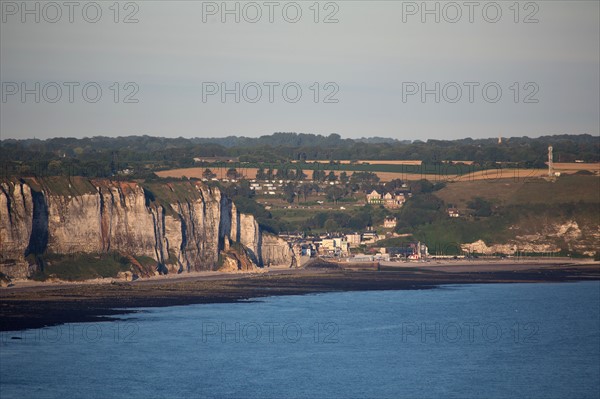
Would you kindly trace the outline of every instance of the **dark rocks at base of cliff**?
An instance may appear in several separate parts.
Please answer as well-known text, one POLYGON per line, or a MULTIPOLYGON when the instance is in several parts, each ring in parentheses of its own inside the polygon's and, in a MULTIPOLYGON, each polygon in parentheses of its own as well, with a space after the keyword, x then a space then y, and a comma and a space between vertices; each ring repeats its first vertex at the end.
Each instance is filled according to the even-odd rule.
POLYGON ((224 242, 224 249, 220 251, 218 271, 227 273, 244 272, 255 272, 260 270, 259 268, 253 260, 247 249, 242 245, 235 242, 231 243, 228 238, 224 242))

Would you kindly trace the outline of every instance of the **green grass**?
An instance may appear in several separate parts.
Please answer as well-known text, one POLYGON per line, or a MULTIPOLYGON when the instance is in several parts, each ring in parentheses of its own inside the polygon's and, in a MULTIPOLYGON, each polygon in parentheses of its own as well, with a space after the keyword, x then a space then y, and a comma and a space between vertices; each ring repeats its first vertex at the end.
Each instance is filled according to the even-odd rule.
POLYGON ((153 258, 146 256, 135 256, 134 258, 138 261, 145 271, 150 273, 157 269, 157 262, 153 258))
POLYGON ((412 236, 405 236, 403 237, 395 237, 382 240, 378 241, 376 245, 376 246, 385 247, 397 247, 406 246, 407 243, 415 241, 414 240, 412 236))
POLYGON ((152 258, 147 256, 136 256, 135 258, 141 265, 146 266, 154 266, 156 265, 156 261, 152 258))
POLYGON ((143 188, 151 192, 157 201, 167 204, 174 203, 187 200, 194 201, 200 198, 201 196, 193 182, 187 181, 176 181, 172 182, 149 182, 142 184, 143 188))
POLYGON ((428 225, 420 226, 413 235, 414 239, 427 243, 430 253, 438 253, 450 255, 460 254, 460 244, 469 243, 474 242, 481 239, 487 243, 498 242, 503 242, 512 237, 508 229, 510 222, 508 217, 492 216, 492 217, 473 220, 461 219, 446 219, 440 220, 428 225))
POLYGON ((142 184, 148 202, 154 202, 164 207, 166 213, 176 217, 176 212, 170 205, 180 202, 193 202, 201 198, 201 195, 196 187, 194 182, 186 181, 160 182, 150 181, 142 184))
POLYGON ((98 192, 90 180, 84 177, 76 176, 71 177, 61 176, 49 176, 42 179, 28 178, 23 179, 36 191, 40 191, 45 190, 53 195, 68 196, 75 196, 85 194, 92 194, 98 192))
POLYGON ((514 195, 508 202, 510 204, 520 204, 535 203, 554 204, 574 202, 580 201, 600 203, 600 178, 595 176, 577 175, 579 176, 566 176, 558 178, 554 183, 539 179, 526 181, 519 188, 514 195))
POLYGON ((470 217, 463 217, 451 220, 442 218, 429 225, 419 226, 414 232, 416 237, 426 241, 434 247, 443 248, 451 243, 467 243, 482 239, 488 244, 495 243, 504 243, 519 236, 551 234, 540 239, 562 249, 564 254, 569 253, 575 256, 577 252, 569 249, 575 243, 578 247, 592 250, 598 246, 594 239, 594 235, 600 225, 600 177, 579 174, 562 176, 553 181, 538 178, 514 180, 509 179, 460 182, 449 183, 445 188, 435 193, 447 206, 451 204, 460 209, 463 214, 467 214, 467 202, 480 197, 492 203, 494 215, 488 218, 475 219, 470 217), (575 240, 571 237, 566 239, 553 233, 553 226, 575 221, 581 231, 581 236, 575 240))
MULTIPOLYGON (((534 235, 542 235, 546 232, 554 231, 551 225, 575 221, 582 232, 581 237, 577 239, 577 243, 587 248, 594 248, 598 245, 594 241, 593 231, 597 231, 600 221, 599 216, 598 203, 581 202, 574 203, 550 204, 527 204, 502 206, 498 208, 493 216, 478 218, 467 218, 463 217, 458 219, 442 218, 436 220, 429 224, 424 224, 416 227, 413 232, 414 239, 426 242, 431 253, 439 253, 452 255, 460 253, 460 244, 471 243, 482 239, 486 244, 505 243, 515 239, 519 236, 534 235)), ((540 237, 546 242, 554 245, 561 249, 564 254, 570 253, 575 256, 578 252, 569 250, 569 246, 563 236, 551 235, 540 237)))
POLYGON ((446 187, 435 193, 440 198, 447 204, 451 204, 461 209, 466 209, 466 203, 476 197, 481 197, 497 205, 553 204, 583 201, 600 203, 600 178, 595 176, 573 175, 559 177, 555 182, 547 181, 543 179, 522 179, 516 180, 508 179, 455 182, 448 183, 446 187))
POLYGON ((328 204, 334 209, 330 210, 326 209, 298 209, 294 208, 290 209, 273 209, 270 211, 274 217, 291 226, 296 226, 296 229, 300 229, 302 225, 318 213, 327 213, 331 212, 348 214, 349 218, 353 213, 354 209, 339 210, 340 205, 335 206, 332 204, 328 204))
POLYGON ((119 272, 130 270, 131 265, 127 258, 115 253, 105 254, 91 254, 75 253, 77 254, 63 255, 49 254, 43 256, 43 270, 39 270, 31 277, 36 280, 45 280, 49 278, 56 278, 69 281, 78 281, 97 278, 116 277, 119 272))

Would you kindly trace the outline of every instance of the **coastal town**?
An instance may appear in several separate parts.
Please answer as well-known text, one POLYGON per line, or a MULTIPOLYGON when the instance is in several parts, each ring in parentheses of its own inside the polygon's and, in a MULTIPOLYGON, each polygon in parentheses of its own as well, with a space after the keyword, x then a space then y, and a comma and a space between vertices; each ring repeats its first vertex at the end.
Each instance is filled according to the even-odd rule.
MULTIPOLYGON (((390 213, 379 226, 368 226, 362 231, 344 232, 335 230, 308 234, 304 231, 280 232, 278 236, 288 242, 299 260, 299 267, 315 258, 341 262, 364 263, 399 261, 409 262, 414 261, 428 261, 430 257, 427 245, 419 241, 407 240, 408 235, 401 235, 394 232, 398 218, 390 213), (395 239, 395 245, 378 244, 389 239, 395 239)), ((268 211, 277 206, 287 209, 324 209, 331 210, 335 209, 346 210, 346 206, 334 206, 335 198, 328 194, 330 189, 334 187, 346 194, 353 193, 349 177, 332 173, 328 175, 324 174, 324 181, 319 181, 319 171, 313 174, 314 180, 269 179, 273 172, 266 174, 259 172, 258 176, 263 179, 248 179, 249 187, 268 211), (290 197, 285 191, 294 190, 293 198, 300 200, 304 188, 309 186, 309 194, 316 196, 310 205, 290 204, 286 202, 273 200, 279 198, 283 200, 290 197)), ((412 195, 411 189, 406 182, 396 181, 389 184, 380 184, 365 194, 352 197, 356 200, 350 206, 361 207, 369 205, 383 208, 392 211, 399 210, 412 195)), ((245 179, 233 168, 229 168, 225 176, 219 180, 209 168, 205 170, 203 180, 235 185, 245 179)), ((368 189, 372 185, 365 185, 356 188, 368 189)), ((196 162, 209 160, 196 157, 196 162)), ((379 183, 375 180, 369 183, 379 183)), ((372 178, 366 174, 367 179, 372 178)))
POLYGON ((301 261, 305 262, 312 258, 319 257, 325 259, 355 263, 368 262, 395 261, 426 261, 429 257, 428 247, 423 243, 408 241, 402 242, 397 246, 378 246, 377 242, 380 238, 375 230, 356 232, 348 234, 337 233, 308 236, 298 233, 282 233, 278 236, 283 238, 291 244, 295 254, 300 256, 301 261))
POLYGON ((600 0, 588 1, 209 1, 0 1, 0 399, 77 398, 179 399, 346 398, 473 399, 567 398, 600 399, 600 0))

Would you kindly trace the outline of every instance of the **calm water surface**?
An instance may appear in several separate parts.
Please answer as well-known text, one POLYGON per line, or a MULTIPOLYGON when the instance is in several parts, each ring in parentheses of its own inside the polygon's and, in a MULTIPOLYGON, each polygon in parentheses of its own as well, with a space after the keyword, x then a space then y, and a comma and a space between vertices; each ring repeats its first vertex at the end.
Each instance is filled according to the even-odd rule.
POLYGON ((168 397, 216 397, 281 398, 285 397, 494 398, 600 398, 600 281, 556 284, 505 284, 448 286, 439 289, 416 291, 351 292, 267 298, 257 302, 201 305, 145 309, 114 322, 78 323, 43 329, 2 333, 0 344, 0 398, 126 397, 141 398, 168 397))

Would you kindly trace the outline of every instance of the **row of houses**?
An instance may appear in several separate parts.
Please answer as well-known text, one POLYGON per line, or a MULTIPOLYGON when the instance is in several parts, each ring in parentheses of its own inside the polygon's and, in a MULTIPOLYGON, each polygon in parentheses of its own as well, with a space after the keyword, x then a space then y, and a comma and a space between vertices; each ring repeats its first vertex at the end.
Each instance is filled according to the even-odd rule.
POLYGON ((304 237, 301 233, 283 233, 279 234, 280 238, 284 239, 292 244, 296 253, 305 256, 318 256, 316 255, 343 257, 349 256, 351 248, 355 248, 361 245, 373 244, 380 238, 374 230, 361 233, 357 233, 333 235, 329 234, 321 236, 304 237))
POLYGON ((294 250, 298 255, 311 257, 318 256, 346 258, 351 262, 374 261, 388 261, 394 259, 400 259, 419 260, 429 258, 428 248, 424 243, 418 242, 408 242, 402 246, 392 247, 385 247, 379 248, 379 252, 370 254, 357 254, 351 257, 351 247, 346 237, 334 237, 332 238, 326 238, 316 241, 295 242, 294 246, 294 250))
POLYGON ((376 231, 370 230, 369 231, 335 235, 330 234, 319 236, 304 237, 301 233, 280 233, 279 237, 289 242, 294 246, 297 253, 303 256, 314 256, 318 255, 327 256, 345 257, 349 256, 352 248, 356 248, 362 245, 369 245, 374 244, 381 238, 376 231))
MULTIPOLYGON (((282 190, 284 185, 291 182, 301 185, 305 183, 312 183, 309 181, 285 180, 267 180, 263 181, 251 180, 250 183, 250 188, 259 194, 270 195, 274 195, 280 193, 282 190)), ((336 181, 337 182, 329 182, 323 184, 333 185, 337 185, 340 183, 336 181)))
POLYGON ((391 209, 397 209, 403 206, 406 201, 406 196, 410 197, 412 193, 407 193, 401 192, 380 194, 378 191, 374 190, 370 193, 366 195, 367 204, 382 205, 386 208, 391 209))
POLYGON ((369 254, 357 254, 347 259, 348 262, 355 263, 367 262, 386 261, 402 259, 407 260, 418 260, 427 259, 429 255, 428 248, 424 243, 418 242, 408 242, 402 246, 396 247, 385 247, 379 248, 379 253, 369 254))
POLYGON ((408 242, 402 246, 394 247, 386 247, 384 253, 388 254, 390 258, 400 258, 416 260, 425 259, 429 256, 428 247, 424 243, 420 242, 408 242))
POLYGON ((259 183, 254 180, 252 180, 250 184, 250 188, 256 192, 259 192, 265 195, 274 195, 281 191, 283 186, 285 182, 282 180, 278 180, 268 181, 261 183, 259 183))

